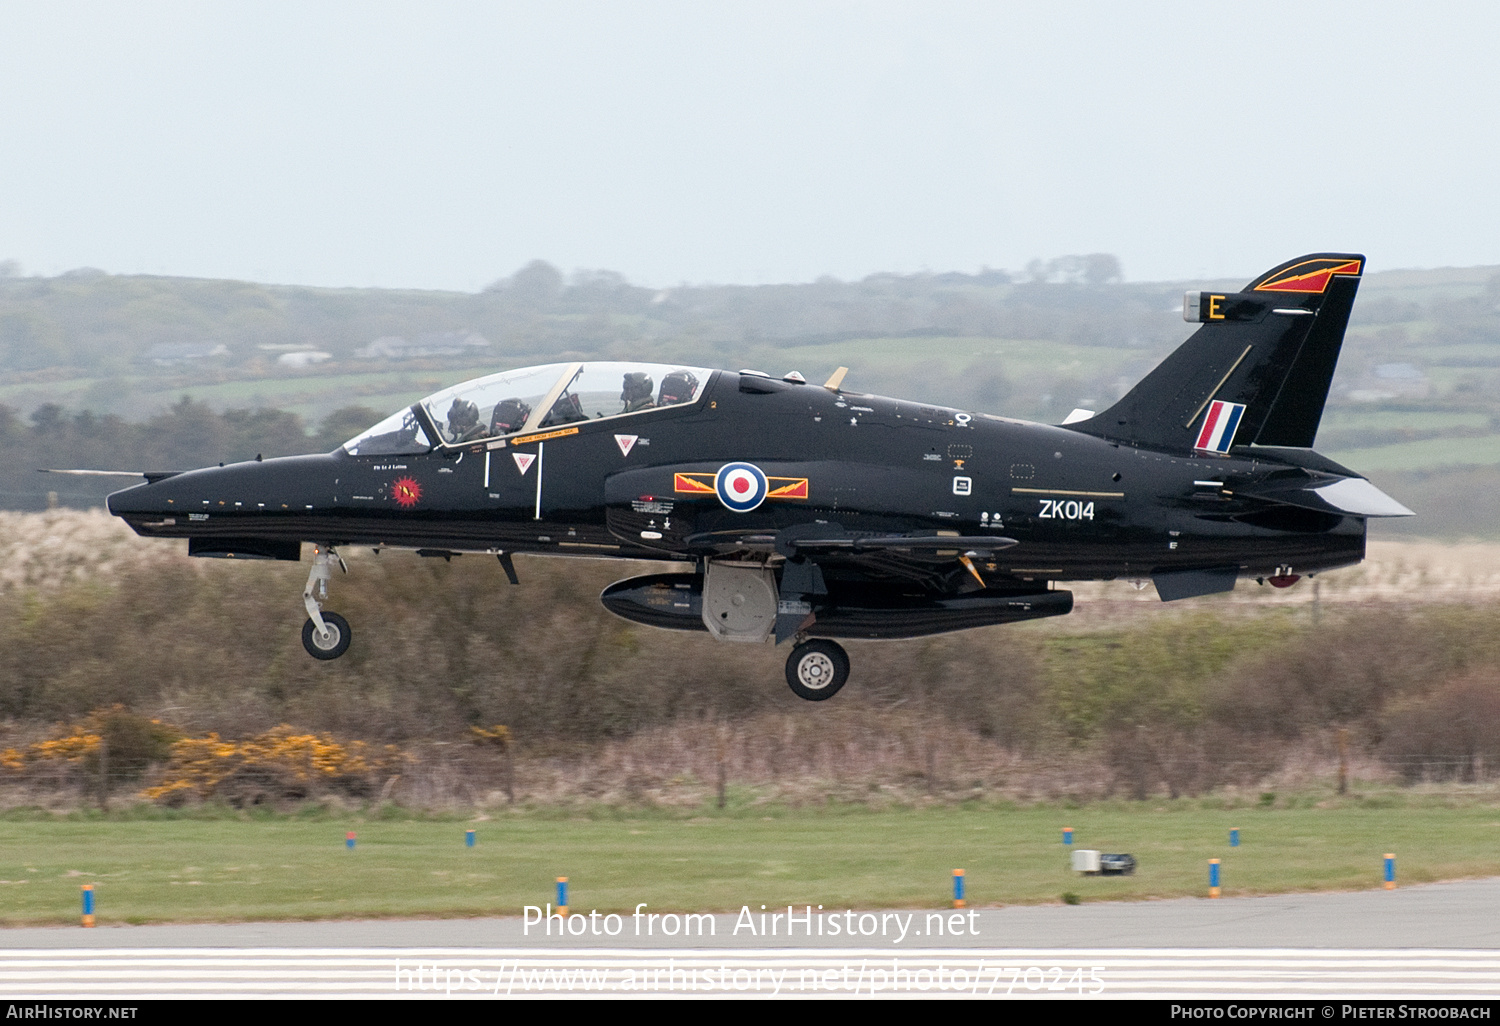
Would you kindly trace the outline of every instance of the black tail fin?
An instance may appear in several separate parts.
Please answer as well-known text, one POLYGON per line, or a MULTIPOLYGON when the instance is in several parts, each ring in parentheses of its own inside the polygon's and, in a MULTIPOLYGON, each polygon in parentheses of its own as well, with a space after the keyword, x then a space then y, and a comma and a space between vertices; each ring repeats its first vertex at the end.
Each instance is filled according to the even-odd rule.
POLYGON ((1114 406, 1093 417, 1066 426, 1088 433, 1155 447, 1227 451, 1233 443, 1308 448, 1313 444, 1364 265, 1363 255, 1322 253, 1299 257, 1266 272, 1237 293, 1188 293, 1184 303, 1184 318, 1204 325, 1114 406))

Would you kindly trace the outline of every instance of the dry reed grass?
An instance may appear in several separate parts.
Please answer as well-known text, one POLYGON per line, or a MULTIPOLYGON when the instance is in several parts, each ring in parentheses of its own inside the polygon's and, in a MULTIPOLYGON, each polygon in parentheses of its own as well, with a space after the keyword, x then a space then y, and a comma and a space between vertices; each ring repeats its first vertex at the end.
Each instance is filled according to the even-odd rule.
POLYGON ((60 509, 39 513, 0 511, 0 595, 39 589, 51 589, 74 583, 113 581, 125 570, 187 559, 184 544, 138 537, 123 521, 99 509, 85 511, 60 509))
MULTIPOLYGON (((717 802, 721 765, 729 806, 739 809, 844 805, 878 808, 982 802, 987 804, 1080 803, 1133 796, 1131 780, 1110 764, 1104 745, 1073 747, 1060 744, 1023 752, 943 719, 908 710, 839 709, 809 716, 774 711, 734 722, 680 722, 646 730, 624 739, 563 751, 522 751, 514 766, 515 803, 521 807, 654 809, 681 812, 707 808, 717 802)), ((385 795, 400 804, 433 810, 507 806, 502 760, 458 745, 431 745, 416 750, 407 769, 385 795)), ((1338 777, 1339 755, 1335 734, 1327 732, 1288 747, 1272 768, 1221 767, 1219 790, 1231 797, 1329 790, 1338 777)), ((1390 767, 1366 753, 1352 752, 1347 763, 1349 778, 1364 785, 1393 785, 1401 778, 1390 767)), ((1143 794, 1151 801, 1172 795, 1165 779, 1155 779, 1143 794)))

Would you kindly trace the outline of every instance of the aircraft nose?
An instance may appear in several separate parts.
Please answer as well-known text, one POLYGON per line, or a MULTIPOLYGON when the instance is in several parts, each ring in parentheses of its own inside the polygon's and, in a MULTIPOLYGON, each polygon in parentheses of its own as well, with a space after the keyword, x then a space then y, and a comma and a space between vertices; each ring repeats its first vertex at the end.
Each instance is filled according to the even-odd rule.
POLYGON ((329 453, 261 461, 247 461, 171 474, 150 474, 146 483, 112 493, 106 501, 109 511, 139 527, 141 519, 172 518, 186 515, 196 521, 203 514, 238 516, 292 509, 311 509, 331 503, 337 474, 337 460, 329 453))
POLYGON ((112 493, 106 497, 106 508, 112 514, 118 516, 162 512, 166 504, 165 488, 158 482, 147 481, 112 493))

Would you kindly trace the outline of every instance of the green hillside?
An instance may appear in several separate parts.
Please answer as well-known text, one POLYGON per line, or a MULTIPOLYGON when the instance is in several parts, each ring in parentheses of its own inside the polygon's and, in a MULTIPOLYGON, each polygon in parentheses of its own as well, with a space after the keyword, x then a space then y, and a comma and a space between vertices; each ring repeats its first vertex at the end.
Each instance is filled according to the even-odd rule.
MULTIPOLYGON (((761 286, 689 286, 653 291, 604 272, 566 276, 537 262, 479 293, 308 288, 78 271, 53 278, 0 278, 0 427, 7 449, 0 461, 0 507, 41 508, 46 492, 30 474, 39 459, 112 467, 110 445, 88 445, 89 418, 67 446, 38 434, 81 414, 167 430, 173 409, 188 395, 207 412, 275 410, 297 419, 268 451, 264 437, 179 439, 168 449, 203 461, 319 448, 355 421, 341 409, 382 415, 450 382, 489 371, 561 358, 634 357, 801 373, 814 381, 845 365, 850 388, 1056 423, 1075 407, 1098 409, 1109 404, 1191 333, 1178 314, 1182 290, 1237 282, 1146 283, 1018 280, 1004 273, 872 276, 861 281, 761 286)), ((1438 475, 1420 487, 1407 505, 1460 499, 1472 469, 1500 465, 1500 267, 1374 272, 1362 286, 1318 444, 1342 463, 1375 475, 1438 475)), ((1481 509, 1455 530, 1500 535, 1500 514, 1481 509)), ((97 503, 103 491, 69 486, 58 497, 65 504, 97 503)))

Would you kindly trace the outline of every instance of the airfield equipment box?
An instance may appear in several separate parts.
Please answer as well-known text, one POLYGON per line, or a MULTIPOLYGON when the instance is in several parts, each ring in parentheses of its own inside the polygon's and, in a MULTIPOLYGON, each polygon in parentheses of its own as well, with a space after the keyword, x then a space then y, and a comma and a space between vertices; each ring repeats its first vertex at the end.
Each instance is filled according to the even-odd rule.
POLYGON ((1085 873, 1099 873, 1101 868, 1101 851, 1089 849, 1080 849, 1072 852, 1071 859, 1072 867, 1074 871, 1085 873))
POLYGON ((1071 853, 1071 868, 1077 872, 1093 875, 1133 875, 1137 862, 1131 854, 1112 854, 1090 849, 1079 849, 1071 853))

